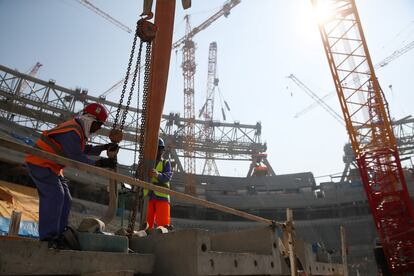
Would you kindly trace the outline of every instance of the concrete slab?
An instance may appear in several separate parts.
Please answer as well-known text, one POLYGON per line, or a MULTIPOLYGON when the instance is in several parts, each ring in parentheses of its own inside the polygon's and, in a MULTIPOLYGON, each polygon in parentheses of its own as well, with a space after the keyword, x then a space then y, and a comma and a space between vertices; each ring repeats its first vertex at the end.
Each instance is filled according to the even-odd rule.
POLYGON ((123 253, 101 252, 62 250, 48 249, 47 243, 34 240, 13 240, 2 237, 0 239, 0 274, 3 275, 92 275, 122 275, 145 274, 151 274, 153 269, 154 261, 154 256, 150 254, 129 254, 123 253))
POLYGON ((84 251, 88 251, 111 252, 115 252, 128 253, 128 238, 125 236, 111 235, 92 233, 82 232, 78 232, 77 234, 81 250, 84 251))
POLYGON ((141 238, 135 238, 130 241, 130 248, 136 252, 148 254, 153 254, 156 256, 153 275, 186 275, 190 276, 213 275, 288 275, 289 271, 285 263, 283 263, 278 249, 273 247, 273 244, 277 239, 276 233, 269 228, 261 228, 247 232, 240 231, 236 232, 230 232, 219 234, 212 234, 205 230, 197 229, 186 229, 164 234, 153 235, 141 238), (258 235, 258 242, 253 241, 257 237, 253 235, 258 235), (249 240, 246 238, 250 236, 249 240))

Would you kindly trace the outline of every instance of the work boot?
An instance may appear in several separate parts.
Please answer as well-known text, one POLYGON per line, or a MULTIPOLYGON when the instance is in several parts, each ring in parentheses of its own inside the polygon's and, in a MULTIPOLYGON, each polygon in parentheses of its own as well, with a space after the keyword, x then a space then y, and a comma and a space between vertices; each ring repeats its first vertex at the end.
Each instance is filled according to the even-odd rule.
POLYGON ((59 245, 58 247, 58 239, 56 238, 49 238, 41 240, 41 242, 47 242, 48 244, 48 248, 51 249, 58 249, 59 245))
POLYGON ((80 250, 80 246, 79 241, 77 237, 76 231, 71 227, 69 226, 68 225, 59 237, 60 243, 63 248, 61 249, 69 249, 76 250, 80 250))
POLYGON ((71 249, 64 240, 61 236, 54 238, 50 238, 42 241, 48 242, 48 247, 49 249, 66 250, 71 250, 71 249))
POLYGON ((160 226, 155 229, 156 232, 159 233, 163 234, 168 233, 173 231, 174 229, 172 225, 163 225, 165 226, 160 226))
POLYGON ((158 226, 155 230, 154 232, 158 234, 163 234, 168 233, 168 229, 163 226, 158 226))

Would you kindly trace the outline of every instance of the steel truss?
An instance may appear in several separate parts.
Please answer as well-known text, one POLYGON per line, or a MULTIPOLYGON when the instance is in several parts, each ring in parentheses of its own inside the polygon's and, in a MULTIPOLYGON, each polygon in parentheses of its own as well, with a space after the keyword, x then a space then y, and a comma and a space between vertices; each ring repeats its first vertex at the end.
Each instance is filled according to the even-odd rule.
MULTIPOLYGON (((396 137, 397 141, 398 149, 400 156, 401 161, 410 160, 412 165, 412 158, 414 154, 414 119, 411 115, 396 121, 392 121, 393 131, 396 137)), ((355 156, 350 143, 347 143, 344 147, 344 153, 343 160, 345 165, 343 173, 341 177, 341 182, 343 181, 351 175, 351 170, 357 167, 355 156)))
MULTIPOLYGON (((72 117, 83 108, 85 104, 92 102, 98 102, 106 106, 109 112, 109 117, 107 122, 94 139, 98 143, 109 142, 108 135, 115 116, 118 104, 101 98, 88 95, 88 91, 84 89, 70 89, 57 85, 54 80, 44 81, 0 65, 0 116, 14 122, 33 129, 38 132, 48 129, 72 117), (17 93, 23 82, 27 85, 26 89, 17 93)), ((256 125, 242 124, 238 122, 230 123, 212 121, 194 120, 194 127, 195 137, 193 144, 195 158, 201 159, 212 158, 216 160, 232 160, 251 161, 254 154, 265 152, 267 147, 261 140, 261 123, 257 121, 256 125), (203 139, 203 134, 206 124, 212 129, 212 139, 203 139)), ((171 152, 171 156, 178 163, 178 167, 182 168, 179 158, 183 158, 186 145, 186 136, 185 127, 189 119, 183 118, 177 112, 162 116, 160 131, 161 135, 165 140, 168 148, 171 152)), ((136 120, 140 118, 140 110, 130 107, 127 116, 124 129, 124 140, 121 145, 123 149, 134 150, 136 120)))
POLYGON ((399 156, 397 141, 393 132, 389 111, 376 75, 365 38, 357 9, 354 0, 312 0, 314 7, 331 11, 331 17, 322 19, 319 23, 319 28, 325 51, 333 78, 354 154, 355 154, 362 182, 364 186, 377 231, 380 237, 389 268, 392 274, 397 274, 414 271, 414 214, 399 156))

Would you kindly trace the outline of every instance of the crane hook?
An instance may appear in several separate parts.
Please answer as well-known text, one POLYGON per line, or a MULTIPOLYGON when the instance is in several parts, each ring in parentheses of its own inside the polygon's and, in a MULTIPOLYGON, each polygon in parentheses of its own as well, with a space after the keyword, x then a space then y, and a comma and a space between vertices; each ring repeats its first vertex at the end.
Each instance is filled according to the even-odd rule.
POLYGON ((153 18, 153 14, 150 10, 148 13, 140 15, 142 16, 142 15, 146 16, 138 20, 137 24, 137 28, 136 30, 137 34, 141 40, 141 41, 146 42, 152 42, 152 41, 155 37, 157 29, 156 25, 149 21, 149 20, 153 18))

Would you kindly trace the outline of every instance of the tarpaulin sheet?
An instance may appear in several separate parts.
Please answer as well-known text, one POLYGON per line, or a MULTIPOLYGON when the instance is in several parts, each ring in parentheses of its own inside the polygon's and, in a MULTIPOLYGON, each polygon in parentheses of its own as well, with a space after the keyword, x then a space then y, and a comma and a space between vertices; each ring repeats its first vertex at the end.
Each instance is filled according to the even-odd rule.
MULTIPOLYGON (((38 230, 38 223, 30 221, 21 221, 18 235, 21 236, 28 237, 37 238, 39 237, 38 230)), ((0 218, 0 235, 7 235, 8 233, 9 228, 10 220, 9 218, 1 217, 0 218)))
POLYGON ((39 203, 38 196, 36 189, 3 181, 0 180, 0 235, 5 235, 8 231, 10 222, 10 218, 13 211, 22 212, 19 235, 31 237, 38 237, 38 217, 39 219, 38 207, 39 203))
POLYGON ((0 180, 0 217, 10 218, 13 211, 18 211, 22 213, 21 221, 29 221, 38 222, 39 215, 38 210, 39 202, 38 195, 36 189, 3 181, 0 180))

